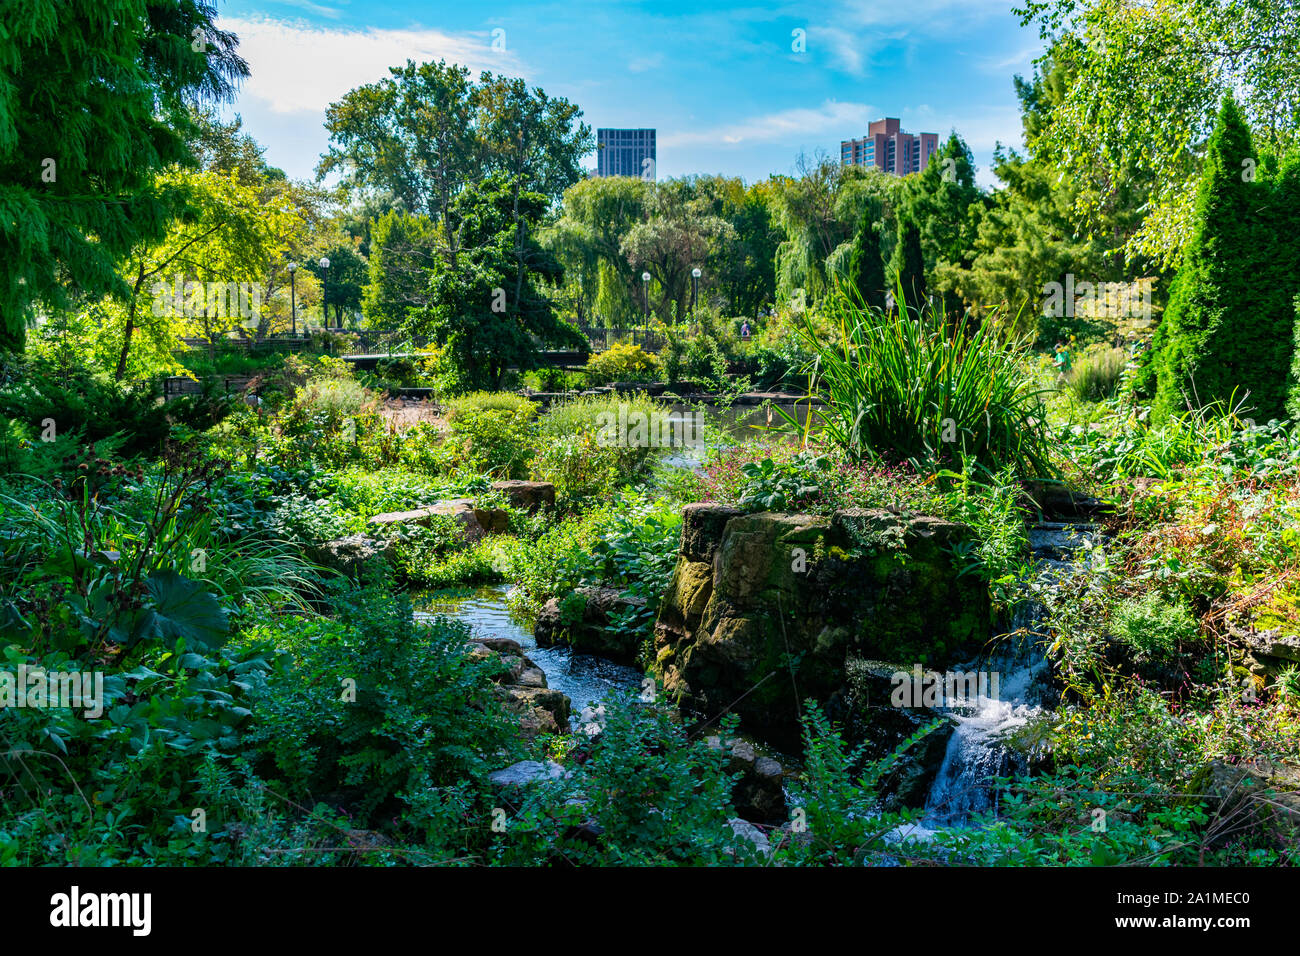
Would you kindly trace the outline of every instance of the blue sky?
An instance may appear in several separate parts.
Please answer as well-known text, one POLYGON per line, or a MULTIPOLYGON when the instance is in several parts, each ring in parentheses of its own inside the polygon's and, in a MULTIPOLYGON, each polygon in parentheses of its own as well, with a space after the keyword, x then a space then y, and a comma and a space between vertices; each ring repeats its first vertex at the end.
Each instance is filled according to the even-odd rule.
POLYGON ((870 119, 898 115, 907 131, 960 132, 974 151, 982 185, 995 182, 988 169, 995 142, 1019 146, 1022 136, 1011 76, 1028 73, 1041 48, 1036 29, 1021 27, 1009 0, 830 0, 820 3, 685 3, 674 0, 534 2, 371 0, 224 0, 219 7, 223 26, 236 32, 253 72, 232 108, 267 151, 267 159, 295 177, 309 177, 328 140, 322 125, 326 106, 357 85, 375 81, 406 59, 446 59, 479 70, 523 76, 532 84, 577 103, 590 126, 656 127, 659 178, 698 173, 741 175, 749 183, 773 173, 792 173, 799 153, 837 155, 840 140, 863 134, 870 119), (800 30, 805 52, 794 51, 800 30))

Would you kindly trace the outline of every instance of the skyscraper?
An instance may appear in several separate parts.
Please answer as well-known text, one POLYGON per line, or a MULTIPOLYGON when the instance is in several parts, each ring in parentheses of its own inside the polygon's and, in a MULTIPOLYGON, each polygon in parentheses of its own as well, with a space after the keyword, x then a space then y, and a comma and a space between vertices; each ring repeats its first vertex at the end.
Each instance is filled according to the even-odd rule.
POLYGON ((937 134, 929 133, 911 134, 900 129, 900 119, 886 118, 869 123, 868 134, 863 138, 841 142, 841 165, 871 165, 897 176, 924 170, 937 149, 937 134))
POLYGON ((656 130, 652 128, 626 129, 609 128, 597 128, 597 176, 631 176, 654 180, 656 176, 656 130))

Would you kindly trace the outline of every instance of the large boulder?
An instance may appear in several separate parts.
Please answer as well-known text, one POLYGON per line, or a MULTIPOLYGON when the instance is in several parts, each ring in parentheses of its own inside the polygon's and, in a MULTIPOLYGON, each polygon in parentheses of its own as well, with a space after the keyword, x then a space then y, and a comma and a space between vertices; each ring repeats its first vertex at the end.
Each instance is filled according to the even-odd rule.
POLYGON ((851 658, 882 659, 936 667, 970 658, 986 642, 992 626, 988 588, 975 576, 962 576, 952 553, 969 535, 964 526, 934 518, 901 516, 884 510, 843 510, 830 517, 775 513, 741 514, 726 506, 696 505, 686 509, 682 550, 655 626, 655 669, 669 693, 690 709, 711 714, 733 709, 751 726, 788 729, 796 724, 800 698, 827 700, 846 689, 846 662, 851 658))
POLYGON ((491 486, 493 490, 502 491, 512 507, 534 513, 544 507, 553 509, 555 505, 555 489, 553 484, 549 482, 514 480, 495 481, 491 486))
POLYGON ((639 642, 634 634, 618 631, 612 626, 615 616, 632 608, 645 608, 645 599, 627 595, 618 588, 580 587, 562 599, 553 598, 544 605, 535 622, 534 633, 539 646, 567 644, 584 653, 596 654, 627 663, 634 661, 640 649, 639 642))
POLYGON ((1233 627, 1228 632, 1244 651, 1243 662, 1245 670, 1263 680, 1276 677, 1288 668, 1300 662, 1300 635, 1279 629, 1256 630, 1252 628, 1241 629, 1233 627))
POLYGON ((457 524, 463 538, 472 543, 491 533, 507 532, 509 521, 508 512, 501 509, 489 509, 477 508, 472 499, 457 499, 405 511, 381 513, 368 518, 368 526, 381 534, 406 525, 428 526, 435 516, 449 517, 457 524))
POLYGON ((495 677, 495 696, 518 720, 521 731, 526 737, 539 734, 561 734, 570 732, 570 699, 560 691, 548 688, 545 672, 531 660, 516 641, 499 637, 476 637, 470 641, 468 652, 473 657, 499 660, 502 666, 501 670, 495 677))
POLYGON ((1203 765, 1193 778, 1188 789, 1190 794, 1209 799, 1216 810, 1216 817, 1221 820, 1236 820, 1257 828, 1268 828, 1284 845, 1295 846, 1300 834, 1300 761, 1247 760, 1236 762, 1214 759, 1203 765))
POLYGON ((712 749, 725 749, 728 756, 726 771, 729 775, 740 775, 732 789, 732 802, 739 816, 745 820, 763 824, 779 824, 788 820, 788 815, 783 783, 785 772, 783 766, 774 758, 761 752, 753 742, 742 737, 735 737, 723 742, 719 736, 710 736, 705 740, 712 749))
POLYGON ((355 577, 359 575, 360 569, 370 562, 386 562, 391 558, 394 539, 363 534, 357 534, 308 546, 305 550, 306 557, 315 564, 355 577))

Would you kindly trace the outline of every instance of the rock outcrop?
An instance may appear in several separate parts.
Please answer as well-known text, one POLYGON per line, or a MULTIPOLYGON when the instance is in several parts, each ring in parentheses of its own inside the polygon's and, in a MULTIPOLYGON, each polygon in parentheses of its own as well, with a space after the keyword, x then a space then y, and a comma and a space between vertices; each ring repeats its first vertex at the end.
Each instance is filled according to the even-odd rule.
POLYGON ((510 638, 472 638, 470 654, 479 657, 498 657, 506 667, 496 679, 495 695, 511 713, 518 718, 521 730, 527 736, 568 733, 571 703, 568 697, 560 691, 548 688, 545 674, 524 652, 521 646, 510 638))
POLYGON ((308 546, 305 550, 306 557, 317 565, 355 577, 359 575, 361 568, 370 561, 389 561, 394 543, 393 539, 363 534, 357 534, 308 546))
POLYGON ((783 784, 785 769, 775 758, 764 754, 750 741, 740 737, 730 739, 723 743, 719 736, 706 737, 707 744, 714 749, 725 749, 728 754, 727 774, 740 776, 732 789, 732 801, 738 816, 747 821, 763 824, 780 824, 789 820, 783 784))
POLYGON ((641 649, 635 635, 617 631, 611 624, 615 615, 629 608, 645 608, 645 599, 627 596, 618 588, 580 587, 566 597, 550 599, 538 614, 534 629, 535 638, 540 646, 567 644, 584 653, 598 654, 623 663, 632 663, 641 649))
POLYGON ((508 501, 512 507, 534 513, 543 508, 555 508, 555 489, 553 484, 549 482, 514 480, 495 481, 491 486, 493 490, 504 492, 508 501))
POLYGON ((731 710, 740 714, 749 727, 797 727, 798 700, 809 697, 824 701, 847 692, 847 661, 857 658, 897 661, 904 670, 917 663, 933 668, 972 657, 988 638, 992 624, 988 592, 980 578, 962 575, 952 549, 968 538, 964 526, 931 517, 907 517, 880 510, 844 510, 829 517, 772 513, 744 514, 728 506, 697 504, 685 507, 681 553, 655 626, 655 669, 669 693, 690 709, 711 714, 731 710))

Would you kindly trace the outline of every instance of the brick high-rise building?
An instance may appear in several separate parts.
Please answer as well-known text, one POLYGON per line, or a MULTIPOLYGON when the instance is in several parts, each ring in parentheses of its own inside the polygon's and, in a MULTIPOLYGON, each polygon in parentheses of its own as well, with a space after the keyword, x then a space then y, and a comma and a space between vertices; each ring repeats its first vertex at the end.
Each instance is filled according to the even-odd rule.
POLYGON ((597 128, 597 176, 631 176, 655 180, 656 146, 656 130, 652 128, 631 129, 597 128))
POLYGON ((886 118, 869 123, 868 134, 863 138, 841 142, 841 165, 871 165, 897 176, 923 171, 938 148, 937 134, 929 133, 911 134, 900 129, 900 119, 886 118))

